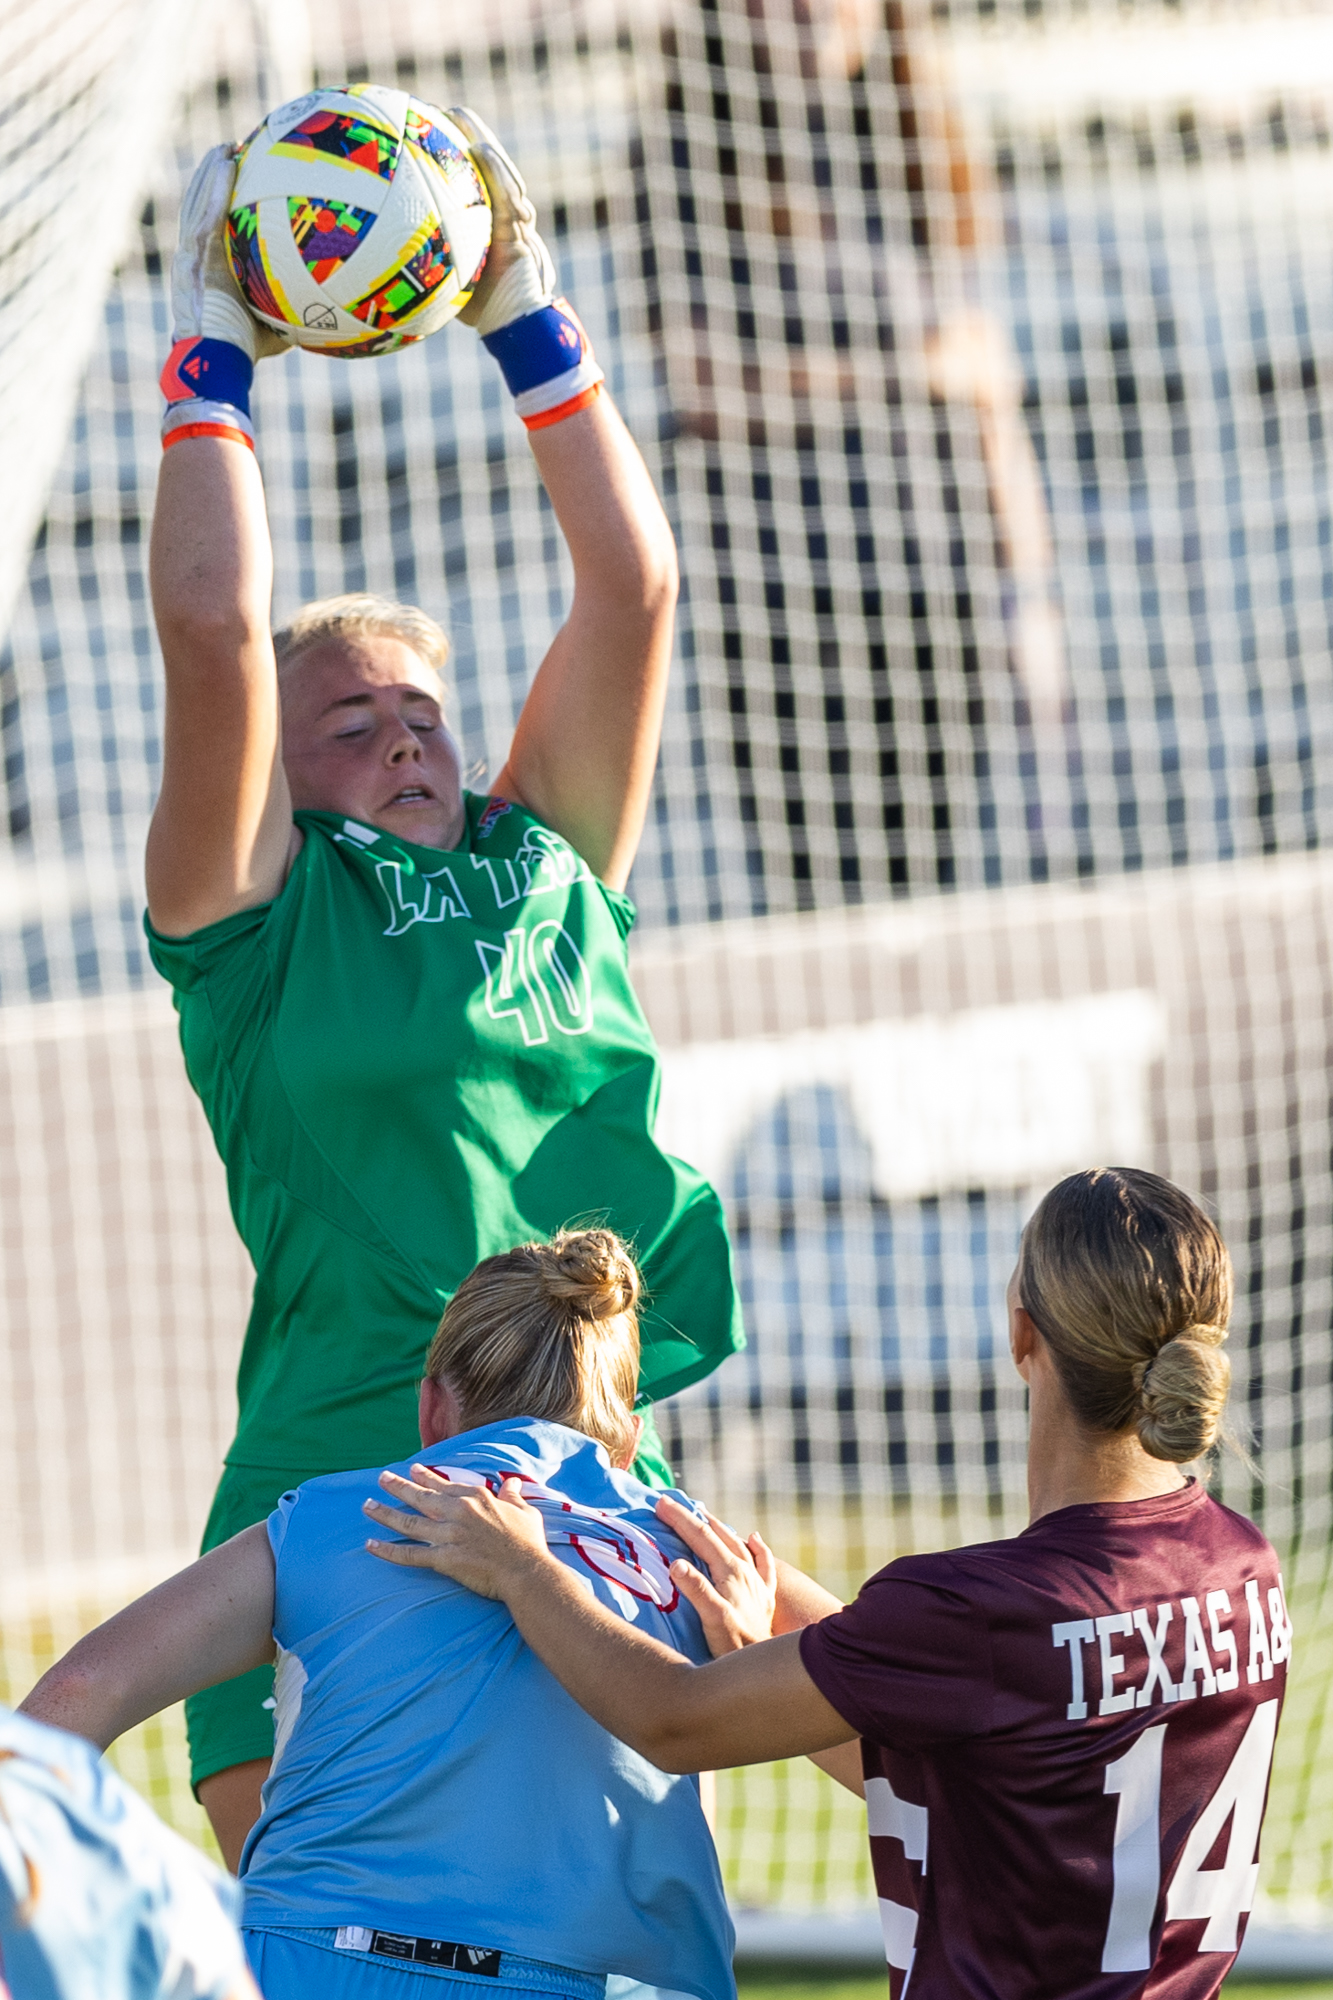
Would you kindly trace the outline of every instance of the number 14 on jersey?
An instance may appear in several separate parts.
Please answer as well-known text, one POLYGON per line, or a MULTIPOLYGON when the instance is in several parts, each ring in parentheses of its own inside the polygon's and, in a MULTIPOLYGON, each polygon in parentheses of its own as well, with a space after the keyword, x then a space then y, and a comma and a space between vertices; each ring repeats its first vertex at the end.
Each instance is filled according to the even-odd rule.
MULTIPOLYGON (((1200 1951, 1235 1952, 1240 1917, 1253 1907, 1258 1873, 1256 1851, 1274 1745, 1279 1703, 1274 1698, 1257 1706, 1227 1771, 1190 1830, 1167 1893, 1166 1920, 1205 1920, 1200 1951), (1204 1866, 1229 1817, 1232 1821, 1221 1866, 1204 1866)), ((1104 1791, 1118 1798, 1113 1851, 1113 1899, 1101 1963, 1102 1972, 1146 1970, 1152 1965, 1150 1932, 1160 1893, 1161 1867, 1160 1799, 1163 1755, 1169 1722, 1145 1728, 1128 1752, 1106 1767, 1104 1791)))

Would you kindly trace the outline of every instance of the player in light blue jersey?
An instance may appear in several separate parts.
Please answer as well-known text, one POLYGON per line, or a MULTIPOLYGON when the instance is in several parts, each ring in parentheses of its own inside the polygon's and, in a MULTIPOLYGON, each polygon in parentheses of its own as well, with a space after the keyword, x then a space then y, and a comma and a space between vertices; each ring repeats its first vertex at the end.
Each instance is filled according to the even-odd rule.
POLYGON ((259 2000, 236 1927, 241 1898, 237 1887, 170 1831, 86 1742, 0 1707, 0 2000, 216 2000, 259 2000))
MULTIPOLYGON (((522 1643, 506 1611, 422 1570, 383 1563, 366 1547, 360 1503, 374 1491, 375 1472, 321 1477, 288 1494, 267 1522, 236 1537, 83 1640, 36 1688, 26 1707, 101 1741, 190 1691, 276 1656, 276 1758, 242 1862, 250 1959, 267 2000, 449 2000, 438 1982, 490 1992, 602 2000, 609 1975, 708 2000, 732 2000, 731 1933, 716 1856, 692 1777, 667 1777, 588 1719, 522 1643)), ((757 1537, 749 1551, 682 1496, 664 1501, 625 1471, 637 1446, 637 1273, 625 1247, 607 1230, 583 1230, 486 1259, 453 1296, 431 1348, 419 1400, 424 1464, 444 1480, 499 1485, 515 1474, 542 1514, 552 1550, 599 1602, 695 1662, 741 1638, 768 1635, 777 1569, 757 1537), (706 1556, 737 1611, 685 1560, 688 1549, 706 1556)), ((788 1572, 783 1603, 807 1589, 809 1617, 834 1602, 788 1572)))

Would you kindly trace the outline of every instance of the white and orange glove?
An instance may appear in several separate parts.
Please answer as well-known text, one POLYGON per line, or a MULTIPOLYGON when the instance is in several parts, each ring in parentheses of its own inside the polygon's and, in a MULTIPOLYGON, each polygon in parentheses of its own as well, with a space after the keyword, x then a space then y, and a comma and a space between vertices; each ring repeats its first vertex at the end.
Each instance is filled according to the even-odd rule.
POLYGON ((173 320, 172 347, 159 382, 168 403, 161 430, 165 447, 191 436, 223 436, 254 446, 248 399, 256 361, 287 350, 290 342, 252 315, 230 270, 222 241, 236 173, 236 147, 220 143, 204 155, 191 180, 182 205, 177 249, 171 269, 170 286, 173 320))
POLYGON ((472 157, 487 186, 492 206, 492 241, 485 271, 460 319, 475 328, 500 365, 515 402, 516 412, 529 430, 547 428, 591 404, 605 379, 585 330, 567 301, 556 296, 556 271, 551 255, 536 227, 536 213, 519 170, 486 123, 467 107, 452 107, 447 115, 468 140, 472 157))

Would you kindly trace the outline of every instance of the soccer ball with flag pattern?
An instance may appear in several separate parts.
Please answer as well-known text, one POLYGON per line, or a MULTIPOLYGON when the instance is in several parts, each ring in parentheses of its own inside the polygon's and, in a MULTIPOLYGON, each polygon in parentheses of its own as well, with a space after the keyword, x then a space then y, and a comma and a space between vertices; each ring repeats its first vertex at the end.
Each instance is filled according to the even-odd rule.
POLYGON ((465 307, 485 264, 492 236, 489 196, 462 134, 444 113, 403 91, 377 84, 321 88, 274 110, 242 146, 225 236, 228 261, 249 306, 260 319, 309 349, 345 357, 386 353, 435 331, 465 307))

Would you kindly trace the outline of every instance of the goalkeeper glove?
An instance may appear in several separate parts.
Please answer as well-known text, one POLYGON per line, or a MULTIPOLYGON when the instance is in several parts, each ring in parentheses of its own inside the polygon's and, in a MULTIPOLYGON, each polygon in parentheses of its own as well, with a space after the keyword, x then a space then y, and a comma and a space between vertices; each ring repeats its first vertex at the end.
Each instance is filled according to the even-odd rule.
POLYGON ((173 320, 172 347, 159 382, 168 403, 162 429, 164 447, 200 434, 228 437, 254 446, 248 398, 256 360, 287 350, 288 339, 259 322, 246 305, 227 261, 222 237, 236 175, 236 148, 218 144, 203 157, 187 189, 181 212, 178 246, 171 269, 170 285, 173 320))
POLYGON ((520 417, 530 431, 557 423, 594 401, 604 377, 583 327, 567 301, 556 296, 556 273, 552 258, 536 227, 536 214, 520 172, 488 126, 470 108, 455 107, 447 114, 468 140, 472 157, 486 184, 492 207, 492 241, 485 271, 460 319, 475 328, 500 365, 520 417))

